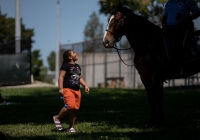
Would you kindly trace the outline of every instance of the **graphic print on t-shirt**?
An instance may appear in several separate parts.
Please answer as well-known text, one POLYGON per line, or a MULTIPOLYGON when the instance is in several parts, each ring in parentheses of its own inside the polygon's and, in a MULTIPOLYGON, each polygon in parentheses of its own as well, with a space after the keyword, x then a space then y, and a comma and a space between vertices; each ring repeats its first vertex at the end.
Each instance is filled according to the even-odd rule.
POLYGON ((80 84, 80 70, 78 66, 72 66, 70 69, 71 77, 70 82, 71 86, 78 85, 80 84))

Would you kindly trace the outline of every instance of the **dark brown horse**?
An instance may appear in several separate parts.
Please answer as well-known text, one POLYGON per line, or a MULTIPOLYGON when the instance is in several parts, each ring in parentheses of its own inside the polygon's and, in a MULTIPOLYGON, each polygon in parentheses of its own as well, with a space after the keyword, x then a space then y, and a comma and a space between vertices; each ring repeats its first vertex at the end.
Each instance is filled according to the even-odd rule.
POLYGON ((186 63, 182 66, 183 74, 179 75, 175 72, 175 68, 176 64, 169 61, 166 50, 162 29, 149 21, 145 18, 141 16, 136 15, 133 11, 125 7, 124 8, 120 2, 118 6, 113 6, 106 31, 103 38, 103 43, 104 47, 109 48, 113 48, 116 42, 124 35, 125 35, 135 53, 134 61, 136 69, 137 69, 143 83, 147 92, 148 98, 150 103, 151 111, 151 119, 149 123, 147 123, 146 127, 162 126, 164 122, 163 103, 163 83, 166 79, 170 79, 183 78, 196 74, 200 71, 200 59, 190 60, 186 61, 186 63))

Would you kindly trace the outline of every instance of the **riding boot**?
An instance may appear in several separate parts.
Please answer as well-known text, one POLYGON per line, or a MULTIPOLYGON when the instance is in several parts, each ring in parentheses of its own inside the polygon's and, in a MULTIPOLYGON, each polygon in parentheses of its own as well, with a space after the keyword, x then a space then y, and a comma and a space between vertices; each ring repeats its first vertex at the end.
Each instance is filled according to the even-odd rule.
POLYGON ((180 55, 183 55, 178 57, 182 59, 179 59, 175 62, 176 64, 175 68, 176 67, 175 69, 176 73, 178 76, 182 76, 183 74, 183 69, 184 65, 186 62, 186 57, 182 54, 180 55))

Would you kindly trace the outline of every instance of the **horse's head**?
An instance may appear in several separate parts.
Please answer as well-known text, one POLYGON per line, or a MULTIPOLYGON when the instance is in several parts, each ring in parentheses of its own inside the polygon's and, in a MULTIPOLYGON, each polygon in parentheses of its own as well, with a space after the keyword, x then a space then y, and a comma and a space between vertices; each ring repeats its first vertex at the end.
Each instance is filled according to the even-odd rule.
POLYGON ((108 18, 108 23, 107 28, 104 34, 103 41, 103 43, 104 47, 109 48, 113 48, 116 41, 117 43, 125 33, 125 26, 124 26, 126 18, 123 14, 122 11, 123 9, 122 4, 120 1, 118 6, 113 6, 112 9, 111 15, 109 19, 108 18))

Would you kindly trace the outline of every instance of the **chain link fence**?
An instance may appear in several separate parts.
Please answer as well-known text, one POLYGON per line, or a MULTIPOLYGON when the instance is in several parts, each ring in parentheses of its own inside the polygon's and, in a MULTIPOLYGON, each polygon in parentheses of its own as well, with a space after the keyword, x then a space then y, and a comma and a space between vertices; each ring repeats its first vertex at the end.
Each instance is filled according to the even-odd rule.
POLYGON ((31 83, 31 38, 22 38, 16 41, 14 38, 6 37, 0 37, 0 81, 0 86, 14 85, 29 84, 31 83), (16 46, 15 48, 16 43, 20 43, 20 51, 19 53, 15 53, 16 46))
MULTIPOLYGON (((66 50, 70 49, 74 50, 77 54, 78 58, 79 58, 77 62, 81 67, 82 71, 82 75, 85 80, 90 87, 98 87, 105 88, 103 87, 114 88, 144 88, 139 75, 135 67, 133 66, 128 66, 123 63, 122 62, 115 49, 107 49, 103 47, 102 42, 102 38, 98 38, 91 40, 77 43, 69 44, 61 44, 60 47, 60 67, 62 63, 62 55, 66 50)), ((167 83, 164 83, 165 88, 166 87, 182 86, 191 85, 199 85, 199 78, 198 74, 195 75, 185 79, 168 80, 167 83)), ((134 65, 134 52, 131 50, 124 50, 119 52, 122 59, 126 64, 130 65, 134 65)), ((126 38, 122 38, 122 40, 117 44, 118 48, 125 48, 124 46, 126 38)), ((130 47, 129 43, 126 47, 126 48, 130 47)))

